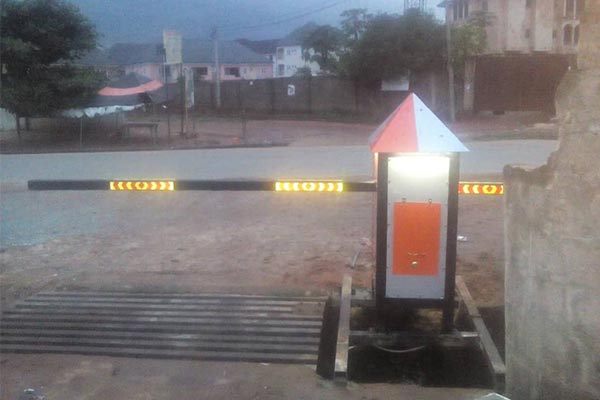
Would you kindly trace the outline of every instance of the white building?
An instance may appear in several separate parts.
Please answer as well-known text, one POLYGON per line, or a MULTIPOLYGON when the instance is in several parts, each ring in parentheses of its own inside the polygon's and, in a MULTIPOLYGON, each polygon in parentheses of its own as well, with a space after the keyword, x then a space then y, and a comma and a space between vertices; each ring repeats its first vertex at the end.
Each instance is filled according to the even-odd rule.
POLYGON ((303 57, 303 50, 300 44, 293 40, 287 39, 283 39, 279 44, 276 50, 276 54, 274 62, 274 77, 289 77, 295 75, 300 68, 306 67, 310 68, 311 75, 318 75, 321 71, 318 63, 305 60, 303 57))

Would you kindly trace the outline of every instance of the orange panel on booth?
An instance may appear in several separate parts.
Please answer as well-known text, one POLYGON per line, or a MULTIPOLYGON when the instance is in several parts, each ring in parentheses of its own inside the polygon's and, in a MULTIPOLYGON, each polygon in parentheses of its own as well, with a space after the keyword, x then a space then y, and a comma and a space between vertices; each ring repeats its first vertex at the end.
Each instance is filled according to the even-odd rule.
POLYGON ((393 261, 393 275, 439 275, 439 266, 441 207, 441 203, 427 203, 399 202, 394 204, 393 261))

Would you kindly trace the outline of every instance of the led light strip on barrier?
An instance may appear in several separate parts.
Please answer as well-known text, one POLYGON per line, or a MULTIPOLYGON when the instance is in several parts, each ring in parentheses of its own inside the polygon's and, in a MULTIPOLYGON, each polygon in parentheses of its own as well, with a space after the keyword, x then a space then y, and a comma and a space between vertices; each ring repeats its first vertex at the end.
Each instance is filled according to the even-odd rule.
POLYGON ((174 181, 109 181, 109 187, 111 191, 174 191, 174 181))
POLYGON ((459 182, 459 194, 470 195, 504 195, 504 187, 503 183, 497 182, 459 182))
MULTIPOLYGON (((261 191, 294 192, 335 193, 352 192, 375 192, 377 187, 375 181, 357 182, 334 180, 301 180, 255 181, 203 180, 33 180, 28 182, 28 190, 98 190, 121 191, 188 191, 192 190, 209 191, 261 191)), ((458 189, 460 195, 504 195, 504 185, 499 182, 460 182, 458 189)))
POLYGON ((300 192, 344 192, 344 183, 340 181, 336 182, 328 181, 275 181, 275 191, 300 192))

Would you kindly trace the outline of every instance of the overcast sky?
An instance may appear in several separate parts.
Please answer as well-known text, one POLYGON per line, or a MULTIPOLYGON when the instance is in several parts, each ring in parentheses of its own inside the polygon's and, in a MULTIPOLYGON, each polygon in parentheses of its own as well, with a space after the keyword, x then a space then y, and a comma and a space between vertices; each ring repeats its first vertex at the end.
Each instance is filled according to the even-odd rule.
MULTIPOLYGON (((102 35, 101 43, 108 45, 118 42, 160 41, 162 29, 180 30, 185 38, 208 38, 212 26, 218 26, 223 39, 245 38, 254 39, 272 39, 281 38, 295 28, 309 21, 324 24, 338 25, 341 11, 352 8, 366 8, 373 13, 381 12, 402 13, 405 0, 254 0, 69 0, 80 7, 83 13, 93 21, 102 35)), ((428 9, 441 18, 442 14, 436 6, 439 0, 427 0, 428 9)))

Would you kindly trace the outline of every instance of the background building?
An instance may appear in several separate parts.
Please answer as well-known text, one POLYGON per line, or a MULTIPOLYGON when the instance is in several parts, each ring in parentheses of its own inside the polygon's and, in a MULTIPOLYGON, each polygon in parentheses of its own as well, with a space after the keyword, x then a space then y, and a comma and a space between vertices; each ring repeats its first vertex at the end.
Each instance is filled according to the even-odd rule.
POLYGON ((487 46, 483 54, 467 60, 463 76, 463 82, 457 82, 463 87, 457 90, 457 103, 462 105, 463 111, 541 111, 554 113, 554 93, 560 80, 569 67, 574 65, 579 41, 579 25, 584 6, 584 0, 447 0, 440 3, 439 7, 445 8, 447 23, 454 27, 460 26, 477 18, 485 18, 487 46))
MULTIPOLYGON (((87 65, 106 72, 109 79, 120 73, 126 74, 132 72, 140 74, 149 78, 172 82, 176 81, 180 75, 182 68, 178 65, 164 65, 164 56, 162 52, 162 43, 117 43, 105 51, 99 51, 91 52, 79 61, 79 65, 87 65)), ((269 59, 233 41, 220 41, 219 46, 220 77, 222 81, 245 79, 250 80, 270 78, 273 76, 273 65, 269 59)), ((183 61, 183 68, 193 70, 195 80, 213 80, 215 75, 214 52, 214 42, 210 40, 184 40, 182 45, 183 61)))
POLYGON ((579 37, 579 23, 585 0, 447 0, 438 5, 446 9, 446 20, 453 25, 459 25, 464 23, 479 14, 484 14, 489 24, 486 29, 488 46, 486 53, 493 54, 512 52, 528 53, 533 52, 564 53, 576 53, 579 37))

